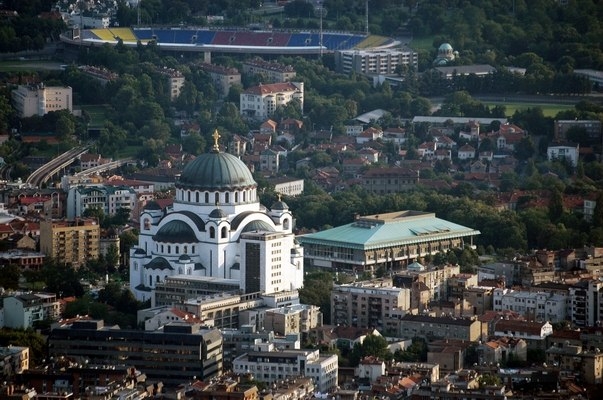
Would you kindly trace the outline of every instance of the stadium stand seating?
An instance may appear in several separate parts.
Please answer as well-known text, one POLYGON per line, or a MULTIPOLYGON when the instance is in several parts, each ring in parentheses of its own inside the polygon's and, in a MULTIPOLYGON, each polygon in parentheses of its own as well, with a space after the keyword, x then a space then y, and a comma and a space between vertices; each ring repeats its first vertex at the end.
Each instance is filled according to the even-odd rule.
POLYGON ((109 29, 115 38, 120 38, 122 41, 127 42, 136 42, 137 40, 136 36, 134 34, 130 28, 111 28, 109 29))
POLYGON ((109 29, 92 29, 92 33, 97 36, 100 40, 107 41, 114 41, 116 40, 114 36, 109 29))
MULTIPOLYGON (((203 45, 208 44, 219 46, 239 46, 278 47, 318 47, 321 43, 321 38, 319 32, 296 32, 292 33, 242 30, 231 29, 227 30, 219 30, 179 28, 116 28, 82 30, 82 40, 93 39, 110 42, 115 42, 119 37, 125 42, 133 42, 140 41, 144 43, 154 39, 161 44, 203 45)), ((322 32, 322 45, 329 51, 342 50, 354 48, 369 48, 388 43, 387 38, 374 35, 367 37, 361 34, 322 32)))

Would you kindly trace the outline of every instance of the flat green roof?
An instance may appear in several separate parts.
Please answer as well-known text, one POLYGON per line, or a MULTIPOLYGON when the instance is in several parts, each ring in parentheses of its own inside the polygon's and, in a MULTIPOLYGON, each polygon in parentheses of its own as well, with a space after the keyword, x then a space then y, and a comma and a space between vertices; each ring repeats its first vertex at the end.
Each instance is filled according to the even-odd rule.
POLYGON ((380 215, 364 216, 357 218, 353 223, 315 233, 297 236, 302 245, 307 244, 312 244, 334 246, 363 250, 367 250, 420 243, 436 240, 444 240, 479 235, 480 231, 438 218, 432 213, 426 213, 414 211, 401 211, 380 215))

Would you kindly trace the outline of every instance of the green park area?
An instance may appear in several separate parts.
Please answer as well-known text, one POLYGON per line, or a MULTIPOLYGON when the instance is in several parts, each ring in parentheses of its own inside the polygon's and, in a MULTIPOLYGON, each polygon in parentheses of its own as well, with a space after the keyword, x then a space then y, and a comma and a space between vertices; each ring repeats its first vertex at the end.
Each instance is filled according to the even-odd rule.
POLYGON ((511 117, 517 111, 524 111, 528 109, 532 109, 537 107, 542 109, 544 116, 554 118, 560 112, 574 109, 574 104, 544 103, 532 103, 510 102, 485 102, 483 103, 491 108, 498 106, 504 106, 506 110, 506 116, 511 117))

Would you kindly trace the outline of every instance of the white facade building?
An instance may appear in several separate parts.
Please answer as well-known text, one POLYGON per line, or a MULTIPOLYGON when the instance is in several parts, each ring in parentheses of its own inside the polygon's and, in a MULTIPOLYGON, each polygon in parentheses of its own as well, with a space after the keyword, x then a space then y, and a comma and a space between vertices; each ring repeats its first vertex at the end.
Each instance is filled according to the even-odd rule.
POLYGON ((548 146, 547 151, 547 159, 551 161, 563 159, 567 160, 573 167, 577 166, 579 154, 579 145, 571 143, 556 143, 548 146))
POLYGON ((45 87, 43 83, 38 85, 19 85, 18 88, 12 91, 12 96, 13 104, 20 118, 24 118, 34 116, 42 116, 51 111, 57 111, 65 109, 72 113, 73 107, 73 102, 72 88, 68 86, 64 87, 56 86, 45 87))
POLYGON ((569 303, 568 296, 556 293, 521 291, 515 291, 508 289, 496 288, 493 292, 493 310, 501 312, 504 311, 513 311, 519 313, 527 319, 540 322, 549 321, 553 323, 566 320, 569 316, 568 311, 569 303))
POLYGON ((4 322, 3 326, 16 329, 24 329, 33 328, 34 322, 49 319, 57 319, 60 315, 60 304, 57 300, 55 294, 41 293, 34 294, 30 293, 25 293, 6 297, 3 300, 4 322))
POLYGON ((249 88, 240 94, 240 113, 245 116, 258 119, 263 119, 272 115, 279 106, 285 106, 293 100, 298 100, 303 114, 304 94, 304 84, 301 82, 283 82, 285 83, 263 84, 249 88))
POLYGON ((381 49, 379 50, 351 50, 335 51, 335 57, 336 67, 338 72, 347 73, 354 72, 364 74, 373 74, 392 75, 396 74, 396 68, 400 65, 405 65, 412 69, 416 69, 418 65, 418 53, 412 50, 392 49, 381 49))
POLYGON ((80 186, 70 188, 67 197, 67 219, 71 220, 78 217, 81 217, 85 210, 95 208, 102 209, 105 215, 112 216, 116 214, 118 210, 122 208, 133 211, 137 205, 138 195, 130 186, 116 186, 100 185, 98 186, 80 186))
POLYGON ((138 300, 148 300, 156 286, 168 277, 175 277, 208 280, 208 285, 217 281, 236 282, 242 292, 268 294, 295 291, 303 285, 303 249, 296 243, 293 231, 293 216, 284 202, 278 201, 268 210, 259 203, 256 183, 246 165, 237 156, 219 151, 218 136, 217 130, 214 134, 215 142, 212 151, 198 157, 186 166, 176 184, 176 196, 172 209, 164 212, 155 202, 148 203, 141 213, 139 242, 131 251, 130 274, 130 287, 138 300))
POLYGON ((338 381, 338 355, 320 355, 319 350, 297 350, 293 349, 276 351, 273 343, 262 343, 254 345, 255 349, 234 359, 233 364, 233 372, 239 374, 252 373, 256 379, 270 384, 278 381, 296 377, 301 375, 312 379, 315 383, 317 390, 324 393, 331 391, 337 387, 338 381))

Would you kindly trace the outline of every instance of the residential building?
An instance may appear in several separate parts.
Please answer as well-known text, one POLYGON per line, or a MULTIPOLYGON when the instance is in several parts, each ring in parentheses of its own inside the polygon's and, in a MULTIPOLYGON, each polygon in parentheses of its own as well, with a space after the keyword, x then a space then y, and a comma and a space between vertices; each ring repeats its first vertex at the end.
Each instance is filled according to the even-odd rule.
POLYGON ((577 166, 579 154, 579 144, 567 142, 564 143, 560 142, 555 142, 550 144, 547 148, 547 159, 550 161, 560 160, 564 160, 573 167, 577 166))
POLYGON ((286 196, 295 197, 302 194, 304 190, 304 179, 295 178, 295 177, 282 176, 280 177, 272 177, 267 179, 269 184, 274 187, 274 192, 286 196))
POLYGON ((603 383, 603 354, 598 348, 590 351, 584 349, 579 345, 566 345, 562 347, 553 346, 546 350, 546 355, 547 363, 556 367, 560 370, 569 372, 578 376, 587 383, 593 385, 598 385, 603 383))
POLYGON ((291 81, 296 77, 296 72, 293 66, 289 65, 285 65, 278 62, 270 61, 266 61, 260 58, 254 58, 243 62, 243 73, 250 75, 259 75, 262 79, 263 82, 270 83, 277 83, 291 81))
POLYGON ((449 282, 452 277, 460 275, 460 265, 449 265, 434 267, 426 267, 416 261, 407 265, 406 270, 398 271, 393 277, 393 282, 396 287, 411 288, 411 308, 416 308, 422 311, 427 308, 429 301, 444 301, 448 300, 449 286, 449 282), (420 296, 424 290, 427 291, 426 296, 420 296))
POLYGON ((472 160, 475 158, 476 152, 475 148, 468 144, 465 144, 465 145, 461 147, 458 149, 458 153, 457 155, 459 160, 472 160))
POLYGON ((496 72, 496 68, 486 64, 476 64, 472 65, 444 66, 438 66, 433 69, 438 72, 442 78, 447 79, 452 79, 456 77, 464 76, 473 75, 477 77, 484 77, 488 75, 492 74, 496 72))
POLYGON ((577 326, 582 327, 597 326, 603 319, 603 308, 601 299, 603 292, 603 282, 599 280, 583 280, 569 287, 569 293, 570 302, 569 311, 569 320, 577 326))
POLYGON ((411 263, 415 259, 434 254, 458 247, 462 248, 466 245, 473 246, 473 237, 481 233, 479 231, 437 218, 434 213, 430 213, 406 210, 378 215, 358 216, 353 223, 311 234, 300 236, 299 239, 305 250, 305 260, 311 265, 335 269, 340 268, 358 271, 375 271, 382 267, 385 271, 396 270, 411 263))
POLYGON ((463 291, 463 300, 461 312, 461 316, 482 315, 487 311, 492 310, 493 306, 493 287, 477 286, 473 286, 463 291))
POLYGON ((480 365, 486 364, 495 365, 501 363, 505 363, 512 360, 519 361, 527 361, 527 344, 522 338, 511 338, 505 337, 497 339, 489 340, 484 343, 480 343, 477 349, 479 362, 480 365))
POLYGON ((338 355, 321 355, 319 350, 289 350, 275 351, 274 343, 261 343, 255 345, 253 350, 233 359, 233 372, 240 374, 249 373, 253 374, 256 379, 271 384, 278 381, 294 378, 301 375, 313 380, 318 391, 326 393, 336 388, 338 384, 338 355))
POLYGON ((78 219, 74 220, 45 220, 40 222, 40 251, 60 264, 70 264, 76 268, 90 260, 98 259, 99 255, 100 239, 100 227, 95 219, 78 219))
POLYGON ((60 315, 60 303, 58 302, 55 294, 43 293, 23 293, 21 294, 11 295, 3 298, 4 327, 16 329, 31 329, 35 328, 35 322, 39 322, 58 319, 60 315))
POLYGON ((379 167, 375 168, 369 168, 360 178, 364 188, 370 192, 375 194, 398 193, 416 188, 419 181, 419 171, 414 169, 402 167, 379 167))
POLYGON ((554 129, 554 136, 557 141, 564 141, 568 140, 567 135, 568 130, 579 128, 584 130, 588 138, 594 142, 600 143, 602 130, 602 122, 598 120, 555 120, 554 129))
POLYGON ((545 321, 558 322, 567 320, 568 316, 568 306, 570 303, 567 294, 563 294, 547 292, 521 291, 516 291, 509 289, 495 288, 493 291, 493 311, 503 311, 507 310, 516 312, 521 315, 526 319, 541 322, 545 321))
POLYGON ((406 314, 400 320, 400 332, 397 333, 402 337, 422 337, 428 339, 455 339, 469 341, 476 341, 480 338, 481 328, 480 322, 474 318, 437 317, 425 315, 418 315, 406 314))
POLYGON ((49 356, 57 358, 61 356, 87 360, 91 363, 103 363, 112 362, 129 365, 144 371, 147 377, 174 386, 188 381, 195 376, 199 379, 205 380, 222 374, 222 335, 218 329, 203 329, 197 324, 171 323, 156 331, 146 331, 121 329, 117 326, 105 326, 103 320, 79 320, 52 329, 48 338, 49 356), (173 368, 176 363, 179 368, 173 368))
POLYGON ((157 71, 166 78, 168 91, 169 91, 169 97, 171 101, 175 100, 179 97, 185 82, 185 77, 181 72, 177 70, 172 68, 165 67, 157 71))
POLYGON ((220 65, 205 63, 198 64, 199 68, 207 73, 210 77, 218 93, 221 97, 225 97, 229 94, 230 88, 234 85, 241 85, 241 73, 235 68, 224 67, 220 65))
POLYGON ((147 203, 140 217, 140 232, 138 245, 132 248, 130 256, 130 286, 137 299, 142 300, 151 298, 154 290, 169 277, 176 277, 183 283, 188 280, 201 288, 209 283, 233 288, 233 284, 245 293, 262 292, 267 295, 274 293, 296 291, 303 283, 303 249, 296 243, 293 231, 293 216, 284 202, 278 200, 268 209, 259 204, 257 185, 247 166, 237 156, 219 151, 217 130, 214 134, 214 145, 211 152, 199 156, 185 167, 176 185, 176 196, 172 209, 164 211, 154 202, 147 203))
POLYGON ((285 106, 294 100, 298 101, 302 112, 304 103, 304 84, 301 82, 287 82, 283 83, 263 84, 249 88, 240 94, 240 113, 244 116, 257 119, 264 119, 272 115, 279 106, 285 106))
POLYGON ((18 266, 21 271, 31 270, 38 271, 43 267, 46 255, 40 252, 30 251, 19 249, 15 249, 5 252, 0 252, 0 266, 13 265, 18 266))
POLYGON ((383 279, 381 280, 363 281, 351 284, 334 285, 331 291, 331 324, 365 328, 372 327, 380 329, 386 328, 386 322, 391 316, 392 311, 397 308, 407 311, 410 307, 410 289, 393 287, 391 279, 383 279))
POLYGON ((136 209, 138 202, 138 195, 132 187, 125 185, 114 186, 110 185, 99 185, 97 186, 75 186, 70 188, 67 197, 67 219, 73 219, 83 217, 85 210, 96 209, 102 210, 105 216, 113 216, 121 209, 127 209, 132 217, 132 211, 136 209))
POLYGON ((524 339, 528 345, 528 348, 545 350, 546 344, 546 337, 553 333, 552 325, 548 322, 538 322, 522 320, 501 319, 494 324, 494 336, 499 337, 511 337, 524 339))
POLYGON ((2 368, 1 372, 3 379, 13 378, 15 374, 21 374, 29 369, 30 362, 30 354, 29 347, 24 347, 9 345, 6 347, 0 347, 0 359, 2 364, 2 368))
POLYGON ((341 73, 348 74, 353 72, 368 75, 398 75, 398 66, 406 66, 410 70, 416 70, 418 67, 418 53, 410 49, 379 49, 377 50, 343 50, 335 52, 335 60, 336 70, 341 73))
POLYGON ((73 97, 72 88, 68 86, 63 87, 57 86, 46 86, 42 83, 37 85, 19 85, 18 88, 12 91, 12 96, 13 104, 20 118, 24 118, 34 116, 42 116, 52 111, 66 110, 73 112, 73 97))

